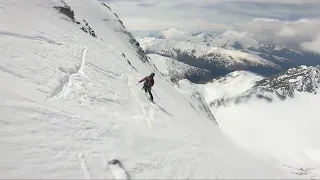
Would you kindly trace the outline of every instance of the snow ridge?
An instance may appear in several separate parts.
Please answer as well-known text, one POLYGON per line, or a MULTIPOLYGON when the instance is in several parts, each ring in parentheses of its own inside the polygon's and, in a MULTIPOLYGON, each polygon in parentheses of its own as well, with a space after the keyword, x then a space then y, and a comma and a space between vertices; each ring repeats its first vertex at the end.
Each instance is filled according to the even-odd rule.
POLYGON ((296 93, 298 92, 315 94, 319 94, 320 80, 320 71, 319 66, 315 67, 310 66, 308 67, 303 65, 296 68, 292 68, 279 74, 266 78, 264 78, 258 81, 254 80, 252 86, 245 89, 242 93, 238 93, 234 96, 222 96, 208 97, 207 100, 210 99, 209 103, 211 107, 215 107, 228 106, 233 103, 237 104, 241 103, 245 103, 254 97, 268 102, 272 102, 276 96, 279 100, 285 100, 288 98, 294 98, 296 93))
POLYGON ((215 125, 218 125, 218 123, 214 116, 213 115, 209 107, 205 98, 205 97, 200 89, 202 87, 198 87, 198 85, 194 84, 189 81, 185 79, 181 80, 180 80, 176 86, 175 86, 177 90, 183 94, 188 101, 192 108, 198 112, 200 116, 204 119, 208 119, 212 121, 215 125))

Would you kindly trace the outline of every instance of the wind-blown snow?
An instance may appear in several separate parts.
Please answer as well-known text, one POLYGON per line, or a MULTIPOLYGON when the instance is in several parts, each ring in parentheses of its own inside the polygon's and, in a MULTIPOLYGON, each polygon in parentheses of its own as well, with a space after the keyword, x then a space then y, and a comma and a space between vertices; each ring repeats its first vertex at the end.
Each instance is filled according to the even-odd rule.
POLYGON ((57 0, 8 1, 1 0, 0 20, 3 24, 0 28, 0 51, 1 55, 0 76, 0 121, 1 125, 0 134, 0 178, 86 178, 90 179, 169 178, 284 178, 296 177, 271 162, 263 160, 244 150, 234 143, 209 119, 204 118, 198 108, 194 109, 195 101, 191 102, 166 81, 147 63, 138 58, 137 48, 130 43, 132 39, 119 20, 107 7, 94 0, 64 0, 65 4, 57 0), (136 82, 152 71, 156 72, 154 88, 155 104, 150 102, 136 82), (74 12, 74 20, 61 13, 55 7, 66 5, 74 12), (96 36, 82 30, 83 22, 89 23, 83 28, 94 31, 96 36))

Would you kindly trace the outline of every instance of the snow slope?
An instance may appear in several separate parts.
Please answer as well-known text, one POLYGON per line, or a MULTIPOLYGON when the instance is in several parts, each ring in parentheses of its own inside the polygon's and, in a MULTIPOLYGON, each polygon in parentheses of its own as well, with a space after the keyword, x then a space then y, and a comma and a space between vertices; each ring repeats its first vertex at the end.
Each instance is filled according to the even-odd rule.
POLYGON ((107 179, 196 178, 296 178, 278 165, 254 155, 244 150, 227 137, 211 120, 199 115, 200 111, 192 108, 196 102, 187 99, 161 77, 146 60, 134 41, 115 14, 106 6, 94 0, 46 0, 14 1, 0 0, 0 19, 3 24, 0 28, 0 51, 1 55, 0 74, 0 143, 0 178, 96 178, 107 179), (156 104, 152 104, 136 82, 152 71, 156 72, 154 92, 156 104))
POLYGON ((192 108, 198 112, 199 116, 203 117, 204 119, 208 119, 212 121, 216 124, 218 123, 210 110, 210 109, 205 99, 198 86, 185 79, 180 81, 179 81, 177 85, 175 85, 175 88, 186 97, 187 100, 189 101, 192 108))

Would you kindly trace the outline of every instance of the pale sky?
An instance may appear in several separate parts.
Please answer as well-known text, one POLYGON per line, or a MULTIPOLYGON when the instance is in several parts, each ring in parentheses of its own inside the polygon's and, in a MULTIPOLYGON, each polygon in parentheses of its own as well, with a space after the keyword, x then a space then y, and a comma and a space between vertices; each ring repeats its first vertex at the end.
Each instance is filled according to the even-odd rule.
POLYGON ((219 30, 232 29, 235 23, 239 23, 248 22, 255 18, 266 18, 293 21, 308 18, 320 18, 320 0, 101 0, 108 4, 119 16, 129 30, 133 31, 140 30, 162 30, 171 28, 186 29, 204 29, 211 28, 219 30))
POLYGON ((224 32, 228 31, 228 37, 243 38, 253 38, 259 40, 268 41, 281 44, 304 47, 313 50, 320 51, 320 0, 99 0, 106 3, 120 17, 127 29, 135 34, 140 31, 161 31, 173 28, 181 30, 203 30, 207 29, 224 32))

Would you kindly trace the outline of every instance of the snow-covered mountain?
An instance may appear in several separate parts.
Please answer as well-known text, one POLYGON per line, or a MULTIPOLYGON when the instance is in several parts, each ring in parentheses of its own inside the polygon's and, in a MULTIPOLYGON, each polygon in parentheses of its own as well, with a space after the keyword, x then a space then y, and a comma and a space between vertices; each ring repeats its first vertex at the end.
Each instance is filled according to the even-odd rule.
POLYGON ((256 98, 270 102, 271 102, 275 99, 285 100, 287 98, 294 98, 297 92, 302 92, 315 94, 319 93, 320 81, 320 71, 319 66, 315 67, 310 66, 308 67, 303 65, 296 68, 288 69, 288 70, 270 77, 263 78, 263 77, 252 73, 243 71, 242 73, 236 71, 227 75, 227 76, 216 79, 203 85, 198 85, 203 87, 207 95, 207 100, 210 99, 209 105, 217 108, 221 106, 228 106, 231 104, 247 103, 249 101, 253 98, 256 98))
POLYGON ((266 156, 257 156, 241 147, 224 134, 214 121, 218 120, 209 111, 203 93, 186 90, 195 87, 186 85, 174 88, 156 69, 155 65, 144 53, 139 44, 126 29, 123 23, 107 5, 94 0, 40 0, 16 1, 0 0, 0 51, 1 55, 0 74, 0 144, 0 178, 60 178, 115 179, 194 178, 248 178, 252 179, 263 178, 306 178, 310 175, 296 176, 289 169, 280 165, 266 156), (137 82, 151 72, 156 72, 155 85, 152 90, 155 97, 155 104, 151 103, 137 82))
POLYGON ((180 80, 185 79, 190 79, 194 81, 199 81, 203 79, 207 79, 211 77, 210 72, 209 70, 202 69, 188 65, 186 64, 171 58, 166 57, 155 54, 149 54, 148 56, 154 64, 156 69, 164 76, 169 80, 174 83, 176 83, 180 80))
POLYGON ((319 105, 320 99, 319 91, 320 79, 320 67, 304 66, 300 66, 270 77, 265 78, 246 72, 235 72, 203 85, 198 85, 211 111, 215 116, 221 129, 235 141, 258 155, 270 155, 277 159, 278 163, 288 167, 301 167, 299 168, 292 168, 292 173, 299 174, 308 174, 310 178, 315 178, 319 176, 320 172, 320 154, 319 133, 318 128, 320 125, 319 105))
POLYGON ((293 68, 280 74, 266 78, 258 82, 257 83, 254 88, 262 92, 268 92, 275 93, 279 98, 284 99, 288 97, 294 97, 295 92, 306 92, 316 94, 319 92, 320 86, 320 66, 314 67, 300 66, 297 68, 293 68))
POLYGON ((207 31, 185 32, 174 29, 170 29, 161 33, 146 37, 138 37, 138 40, 147 54, 157 54, 162 56, 169 57, 193 66, 211 71, 212 78, 225 75, 235 70, 245 70, 265 76, 276 74, 284 70, 302 65, 316 66, 320 64, 320 54, 312 52, 300 50, 294 50, 278 45, 271 45, 258 42, 252 39, 247 41, 248 44, 244 44, 237 41, 232 41, 225 39, 224 34, 207 31))
POLYGON ((299 66, 302 65, 312 66, 316 66, 320 64, 320 54, 318 53, 302 50, 295 50, 284 47, 279 45, 275 45, 265 44, 261 43, 261 44, 255 47, 249 47, 246 49, 250 52, 254 53, 263 58, 270 61, 275 63, 281 66, 281 71, 286 70, 290 68, 294 68, 299 66))
POLYGON ((163 56, 172 58, 193 66, 204 69, 211 70, 214 74, 218 75, 222 75, 226 72, 229 72, 236 69, 242 69, 258 67, 264 67, 268 68, 279 69, 280 67, 274 63, 270 61, 264 59, 257 55, 246 52, 214 46, 209 45, 200 41, 188 41, 160 39, 154 38, 146 37, 139 40, 140 44, 147 54, 157 54, 163 56))
POLYGON ((209 110, 214 115, 220 128, 232 139, 239 144, 258 156, 267 157, 265 160, 272 161, 288 169, 293 174, 304 175, 311 179, 319 177, 320 173, 320 164, 319 133, 318 128, 320 125, 319 105, 320 99, 319 93, 320 75, 319 67, 313 67, 301 66, 267 78, 247 71, 235 71, 227 75, 213 80, 204 84, 194 84, 187 80, 180 80, 176 88, 181 92, 185 94, 189 94, 188 98, 195 97, 200 97, 197 99, 204 99, 204 103, 200 104, 194 108, 209 110))
POLYGON ((247 71, 235 71, 231 73, 230 73, 225 76, 220 77, 204 84, 198 84, 197 86, 201 88, 204 93, 207 100, 211 99, 208 102, 210 106, 218 107, 222 105, 227 102, 227 100, 235 99, 255 86, 256 82, 260 81, 260 80, 264 79, 264 77, 247 71))

